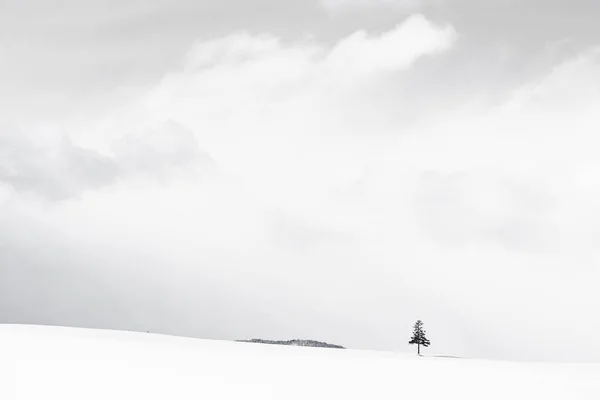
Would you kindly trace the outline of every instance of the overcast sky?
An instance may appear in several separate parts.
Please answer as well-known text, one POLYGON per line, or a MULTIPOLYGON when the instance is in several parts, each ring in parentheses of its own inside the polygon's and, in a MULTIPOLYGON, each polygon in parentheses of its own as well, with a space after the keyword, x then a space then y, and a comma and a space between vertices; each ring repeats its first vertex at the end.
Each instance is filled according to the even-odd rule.
POLYGON ((600 156, 600 4, 594 0, 488 0, 244 0, 203 1, 131 0, 0 0, 0 323, 29 323, 135 330, 216 339, 270 338, 323 340, 353 348, 407 351, 413 322, 422 318, 432 344, 429 354, 524 360, 600 361, 600 156))

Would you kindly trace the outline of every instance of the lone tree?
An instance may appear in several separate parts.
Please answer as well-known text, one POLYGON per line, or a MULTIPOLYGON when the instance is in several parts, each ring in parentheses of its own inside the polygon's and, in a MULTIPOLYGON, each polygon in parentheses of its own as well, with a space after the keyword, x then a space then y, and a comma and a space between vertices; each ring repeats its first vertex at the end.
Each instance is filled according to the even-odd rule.
POLYGON ((430 341, 426 337, 426 332, 423 328, 423 322, 419 319, 414 326, 413 335, 408 344, 417 344, 418 348, 418 353, 420 356, 420 346, 428 347, 430 345, 430 341))

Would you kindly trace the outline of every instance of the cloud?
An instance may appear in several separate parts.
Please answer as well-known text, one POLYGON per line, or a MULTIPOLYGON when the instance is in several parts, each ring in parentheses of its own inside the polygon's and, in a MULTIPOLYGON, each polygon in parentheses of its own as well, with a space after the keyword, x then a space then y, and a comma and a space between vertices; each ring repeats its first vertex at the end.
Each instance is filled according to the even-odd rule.
POLYGON ((450 48, 456 40, 456 33, 451 26, 436 26, 421 15, 414 15, 392 30, 375 37, 368 37, 364 31, 357 32, 337 44, 328 56, 327 61, 329 65, 333 65, 336 70, 349 70, 361 73, 372 73, 390 71, 407 68, 422 56, 442 52, 450 48))
POLYGON ((198 143, 192 131, 173 121, 167 121, 144 131, 140 134, 133 134, 120 137, 113 142, 112 147, 116 160, 123 170, 131 173, 154 174, 163 174, 175 168, 185 168, 197 166, 206 171, 216 168, 216 164, 209 155, 200 150, 198 143))
POLYGON ((343 100, 348 91, 360 88, 356 79, 371 79, 384 72, 401 72, 408 69, 421 58, 449 50, 456 40, 456 34, 452 26, 438 26, 419 14, 407 19, 389 31, 378 35, 370 35, 362 30, 338 41, 331 49, 313 42, 282 43, 280 39, 269 35, 252 35, 240 33, 209 41, 202 41, 194 45, 186 57, 182 70, 169 73, 158 86, 152 90, 143 106, 160 115, 175 113, 176 117, 185 118, 187 124, 191 123, 192 113, 208 117, 227 118, 231 112, 237 113, 239 118, 247 118, 257 113, 261 116, 268 111, 275 120, 291 109, 299 115, 320 106, 334 106, 331 102, 343 100))
POLYGON ((284 249, 290 252, 302 254, 313 252, 318 252, 324 250, 329 251, 335 247, 342 248, 355 242, 355 237, 347 232, 340 233, 330 228, 325 228, 319 227, 316 223, 313 225, 305 222, 294 220, 291 216, 281 212, 272 212, 266 215, 267 231, 276 247, 284 249))
MULTIPOLYGON (((247 183, 266 190, 265 202, 285 194, 286 199, 276 200, 297 203, 302 207, 313 201, 306 196, 320 196, 319 190, 327 190, 329 179, 338 179, 343 185, 361 163, 353 156, 362 145, 351 142, 340 149, 338 139, 371 135, 395 134, 398 125, 386 115, 391 105, 372 87, 383 86, 388 78, 398 80, 406 79, 405 74, 419 59, 449 51, 457 37, 450 26, 438 26, 420 16, 413 16, 387 32, 377 35, 358 32, 340 40, 330 48, 311 41, 287 43, 269 35, 234 34, 223 38, 196 43, 189 53, 182 68, 169 74, 127 113, 136 116, 133 120, 151 124, 166 120, 175 120, 202 136, 203 146, 220 165, 225 165, 247 183), (269 186, 276 185, 281 189, 274 193, 265 183, 264 177, 270 177, 269 186), (339 157, 338 165, 331 164, 331 150, 339 157)), ((397 93, 390 93, 395 98, 402 97, 397 93)))
POLYGON ((487 243, 508 247, 511 251, 542 252, 570 251, 574 254, 595 254, 592 236, 596 238, 598 207, 599 181, 593 177, 599 165, 593 149, 598 140, 596 133, 600 125, 594 117, 600 109, 600 96, 596 74, 600 69, 597 50, 592 49, 558 65, 548 74, 520 87, 503 103, 496 107, 475 107, 470 111, 447 116, 438 122, 434 122, 402 143, 402 148, 393 149, 395 156, 421 173, 415 186, 415 202, 422 229, 437 240, 460 246, 470 243, 487 243))
POLYGON ((201 174, 216 170, 216 165, 209 155, 201 151, 192 132, 171 120, 147 129, 136 135, 128 135, 114 139, 112 145, 112 154, 105 155, 94 149, 85 148, 74 143, 67 135, 50 131, 33 134, 14 128, 5 127, 0 135, 0 181, 19 192, 31 193, 53 200, 62 200, 78 196, 87 191, 100 189, 115 183, 118 178, 129 178, 133 173, 163 179, 182 169, 193 170, 201 174))
POLYGON ((523 182, 517 177, 512 176, 506 177, 499 175, 500 171, 490 172, 475 170, 444 174, 432 172, 423 174, 415 196, 415 206, 422 229, 435 240, 444 245, 466 245, 473 242, 488 241, 506 246, 509 250, 534 252, 538 250, 547 251, 554 249, 559 237, 549 236, 554 228, 547 220, 552 207, 553 198, 551 194, 541 191, 529 182, 523 182))
POLYGON ((506 105, 506 109, 515 111, 526 107, 529 110, 541 113, 547 113, 551 112, 559 116, 572 113, 586 113, 591 106, 595 110, 598 106, 598 98, 600 94, 600 79, 597 75, 600 64, 600 48, 593 48, 582 52, 558 64, 543 78, 528 83, 517 90, 512 100, 506 105), (565 101, 565 96, 569 96, 569 101, 565 101))
POLYGON ((0 134, 0 181, 11 186, 16 190, 36 193, 52 199, 61 199, 75 195, 82 191, 96 188, 108 184, 114 180, 118 173, 118 167, 112 159, 105 157, 93 150, 82 148, 72 143, 67 137, 60 135, 51 135, 40 139, 16 129, 6 128, 0 134))

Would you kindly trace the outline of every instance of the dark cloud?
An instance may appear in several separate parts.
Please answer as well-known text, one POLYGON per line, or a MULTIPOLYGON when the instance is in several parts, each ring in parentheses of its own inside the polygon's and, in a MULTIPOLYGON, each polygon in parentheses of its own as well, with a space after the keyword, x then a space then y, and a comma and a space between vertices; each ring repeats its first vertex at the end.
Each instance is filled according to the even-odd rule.
POLYGON ((53 199, 61 199, 77 195, 83 191, 96 188, 110 183, 116 178, 119 172, 118 166, 113 159, 103 156, 95 151, 76 146, 66 137, 62 136, 45 143, 17 130, 5 129, 0 135, 0 181, 9 185, 18 191, 31 192, 53 199))
POLYGON ((101 154, 94 150, 81 147, 75 144, 65 135, 49 135, 38 137, 22 132, 17 129, 5 128, 0 135, 0 181, 12 187, 18 192, 33 193, 52 200, 59 200, 77 196, 85 191, 97 189, 111 184, 119 177, 125 178, 131 174, 140 174, 163 179, 175 172, 188 169, 201 174, 215 170, 216 164, 209 155, 201 151, 193 133, 179 124, 172 122, 166 122, 149 129, 134 137, 124 137, 114 144, 114 154, 107 156, 101 154))

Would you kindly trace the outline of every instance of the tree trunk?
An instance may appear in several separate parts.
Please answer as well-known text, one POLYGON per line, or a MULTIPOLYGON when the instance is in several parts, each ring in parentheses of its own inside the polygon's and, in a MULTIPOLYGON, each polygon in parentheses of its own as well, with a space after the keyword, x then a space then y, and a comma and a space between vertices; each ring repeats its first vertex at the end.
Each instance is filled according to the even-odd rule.
POLYGON ((418 355, 420 355, 420 343, 418 343, 418 355))

